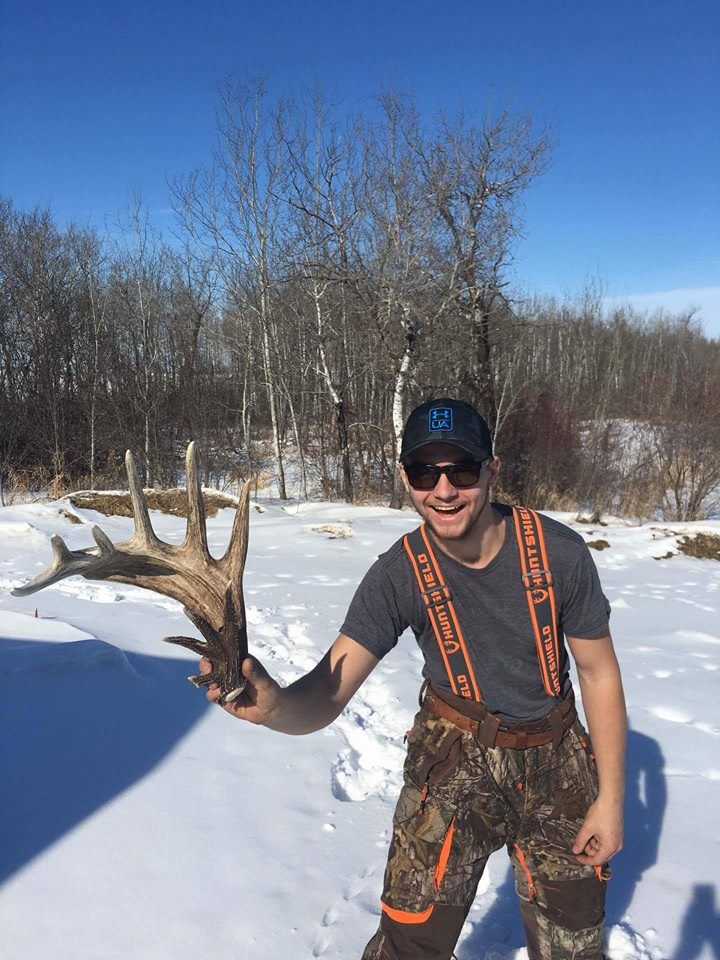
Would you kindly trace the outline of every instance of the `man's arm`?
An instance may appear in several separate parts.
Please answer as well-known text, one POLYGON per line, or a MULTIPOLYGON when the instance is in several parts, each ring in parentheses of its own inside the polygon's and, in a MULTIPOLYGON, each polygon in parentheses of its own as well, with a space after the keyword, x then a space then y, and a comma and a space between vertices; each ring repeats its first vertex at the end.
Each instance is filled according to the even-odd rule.
POLYGON ((610 635, 596 639, 566 638, 577 667, 583 704, 597 764, 599 780, 599 796, 590 809, 572 847, 580 863, 601 865, 622 848, 622 811, 624 792, 624 759, 627 723, 624 697, 620 671, 610 635))
MULTIPOLYGON (((311 733, 328 725, 337 717, 379 661, 363 647, 350 637, 340 634, 318 664, 307 674, 285 688, 281 688, 257 659, 248 656, 241 667, 247 683, 244 693, 223 708, 233 716, 288 734, 296 735, 311 733)), ((213 701, 217 700, 221 692, 216 683, 208 687, 207 698, 213 701)), ((210 661, 203 657, 200 664, 200 673, 209 673, 212 668, 210 661)))

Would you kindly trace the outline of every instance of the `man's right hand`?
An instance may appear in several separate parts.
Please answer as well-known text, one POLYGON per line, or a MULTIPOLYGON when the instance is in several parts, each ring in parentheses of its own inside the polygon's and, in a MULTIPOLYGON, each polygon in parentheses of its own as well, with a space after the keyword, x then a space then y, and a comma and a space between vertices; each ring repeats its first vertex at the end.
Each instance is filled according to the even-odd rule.
MULTIPOLYGON (((337 717, 361 684, 378 663, 378 659, 353 639, 340 634, 331 647, 311 671, 282 689, 256 658, 248 657, 243 661, 242 672, 247 682, 245 690, 233 701, 222 708, 231 715, 289 735, 299 735, 311 733, 325 727, 337 717)), ((208 686, 207 698, 216 702, 221 694, 218 684, 208 686)), ((212 663, 204 657, 200 663, 200 672, 207 675, 212 669, 212 663)))
MULTIPOLYGON (((260 725, 268 725, 278 707, 282 691, 279 685, 255 658, 247 657, 242 664, 242 674, 246 681, 246 688, 236 699, 223 706, 223 710, 236 717, 260 725)), ((221 696, 221 690, 218 684, 213 683, 208 686, 206 695, 208 699, 214 702, 221 696)), ((200 674, 210 673, 213 668, 212 662, 203 656, 200 662, 200 674)))

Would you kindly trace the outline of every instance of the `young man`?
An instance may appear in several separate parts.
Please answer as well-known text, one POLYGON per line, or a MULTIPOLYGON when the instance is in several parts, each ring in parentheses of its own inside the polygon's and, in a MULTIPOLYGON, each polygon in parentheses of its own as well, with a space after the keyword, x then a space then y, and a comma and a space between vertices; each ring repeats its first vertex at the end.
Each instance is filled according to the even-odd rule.
POLYGON ((446 397, 422 404, 411 413, 404 432, 399 469, 404 485, 424 525, 392 546, 369 570, 356 592, 340 634, 320 663, 307 675, 283 690, 254 658, 245 660, 246 693, 225 708, 232 715, 290 734, 310 733, 331 723, 404 630, 411 626, 425 658, 422 703, 409 736, 403 788, 396 807, 382 899, 381 925, 364 951, 362 960, 449 960, 490 853, 506 844, 513 864, 530 960, 601 960, 607 862, 622 846, 623 761, 626 723, 621 679, 608 628, 609 607, 584 540, 566 526, 522 508, 514 509, 489 501, 500 468, 486 423, 472 406, 446 397), (576 663, 593 746, 576 715, 563 634, 576 663))

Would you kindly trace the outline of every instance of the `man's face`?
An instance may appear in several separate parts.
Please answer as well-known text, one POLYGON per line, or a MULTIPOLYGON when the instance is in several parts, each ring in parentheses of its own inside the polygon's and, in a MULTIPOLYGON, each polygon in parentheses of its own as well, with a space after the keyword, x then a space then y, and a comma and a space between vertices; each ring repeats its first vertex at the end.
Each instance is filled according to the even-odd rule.
MULTIPOLYGON (((449 540, 459 540, 469 535, 482 512, 489 507, 489 492, 497 476, 500 464, 498 458, 494 458, 481 471, 477 484, 469 488, 458 489, 452 485, 446 475, 442 475, 433 489, 429 491, 414 490, 409 484, 404 467, 400 466, 403 483, 416 510, 438 538, 449 540)), ((424 446, 410 457, 408 462, 445 466, 475 459, 459 448, 448 444, 438 443, 424 446)))

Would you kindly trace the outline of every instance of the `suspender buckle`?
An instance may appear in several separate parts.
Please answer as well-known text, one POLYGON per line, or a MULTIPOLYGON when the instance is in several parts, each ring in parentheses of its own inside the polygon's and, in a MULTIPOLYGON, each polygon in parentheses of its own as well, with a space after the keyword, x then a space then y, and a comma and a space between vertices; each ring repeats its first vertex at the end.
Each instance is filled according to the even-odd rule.
POLYGON ((552 587, 553 585, 553 578, 550 570, 545 569, 523 574, 521 577, 524 589, 529 590, 552 587), (534 582, 541 578, 541 583, 534 582))
POLYGON ((436 586, 425 589, 421 591, 422 597, 426 606, 437 606, 446 603, 452 599, 452 593, 447 585, 436 586))

